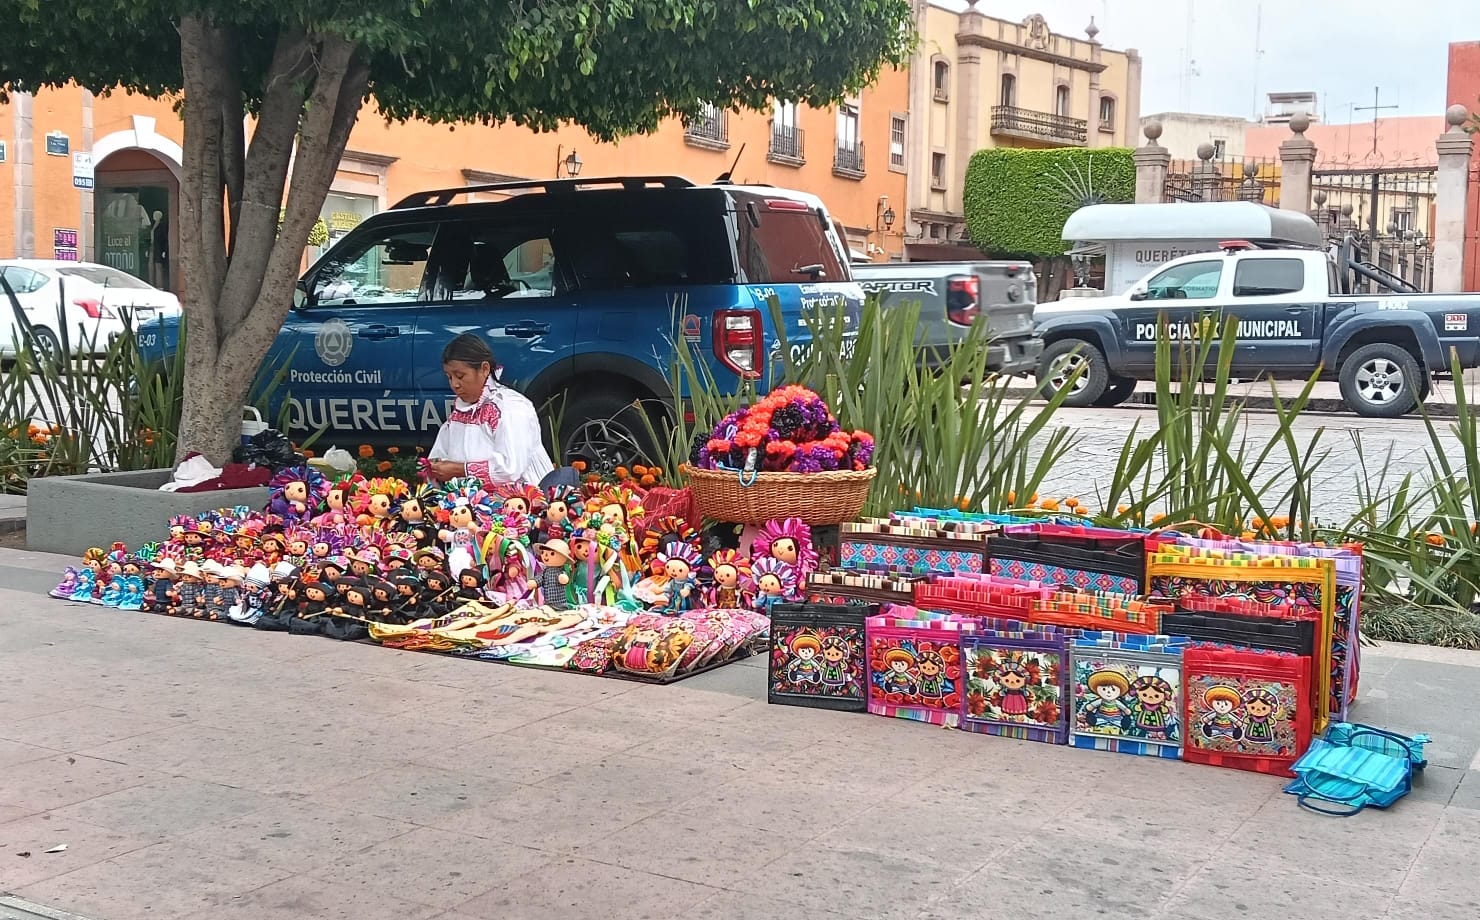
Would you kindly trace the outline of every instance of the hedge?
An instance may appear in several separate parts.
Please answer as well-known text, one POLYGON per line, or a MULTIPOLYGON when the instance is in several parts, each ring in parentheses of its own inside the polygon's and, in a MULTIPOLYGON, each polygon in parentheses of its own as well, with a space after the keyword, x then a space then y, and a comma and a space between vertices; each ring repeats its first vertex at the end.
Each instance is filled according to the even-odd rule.
POLYGON ((964 209, 968 234, 971 240, 989 253, 1025 257, 1047 257, 1061 255, 1067 250, 1061 233, 1069 214, 1083 205, 1106 202, 1132 202, 1135 195, 1135 168, 1130 148, 1073 148, 1051 149, 996 148, 978 151, 968 164, 964 192, 964 209))

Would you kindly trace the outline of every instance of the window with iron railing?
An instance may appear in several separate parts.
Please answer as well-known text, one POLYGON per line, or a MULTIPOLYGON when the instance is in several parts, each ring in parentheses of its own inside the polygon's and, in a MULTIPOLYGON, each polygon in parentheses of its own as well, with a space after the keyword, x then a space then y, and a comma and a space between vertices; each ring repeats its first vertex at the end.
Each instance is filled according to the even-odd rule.
POLYGON ((850 145, 845 145, 840 141, 835 153, 834 166, 834 173, 852 177, 862 177, 865 173, 864 144, 860 142, 856 142, 850 145))
POLYGON ((701 146, 728 146, 728 135, 727 112, 711 104, 706 104, 697 115, 686 119, 684 127, 686 141, 701 146))
POLYGON ((803 130, 793 125, 789 125, 773 120, 768 150, 768 160, 786 162, 800 162, 805 160, 803 130))

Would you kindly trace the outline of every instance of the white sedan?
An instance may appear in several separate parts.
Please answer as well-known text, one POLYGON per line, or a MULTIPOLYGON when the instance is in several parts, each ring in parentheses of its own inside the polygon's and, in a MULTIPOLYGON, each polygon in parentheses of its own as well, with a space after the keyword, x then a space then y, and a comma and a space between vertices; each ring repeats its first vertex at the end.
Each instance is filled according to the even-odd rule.
MULTIPOLYGON (((177 316, 182 312, 178 298, 118 269, 95 263, 54 260, 16 259, 0 261, 0 276, 9 284, 34 332, 35 348, 43 353, 61 353, 64 327, 71 354, 102 353, 112 340, 127 329, 162 317, 177 316)), ((14 355, 17 341, 24 347, 22 327, 14 315, 14 306, 0 286, 0 355, 14 355)))

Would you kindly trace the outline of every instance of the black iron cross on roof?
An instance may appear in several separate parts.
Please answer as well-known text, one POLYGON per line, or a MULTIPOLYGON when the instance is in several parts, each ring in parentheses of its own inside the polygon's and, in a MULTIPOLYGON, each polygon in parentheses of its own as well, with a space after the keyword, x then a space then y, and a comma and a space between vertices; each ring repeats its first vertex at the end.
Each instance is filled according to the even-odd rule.
POLYGON ((1399 108, 1398 104, 1384 105, 1379 105, 1380 87, 1374 87, 1374 106, 1354 106, 1352 111, 1373 111, 1373 144, 1372 151, 1374 155, 1378 154, 1378 112, 1385 110, 1395 110, 1399 108))

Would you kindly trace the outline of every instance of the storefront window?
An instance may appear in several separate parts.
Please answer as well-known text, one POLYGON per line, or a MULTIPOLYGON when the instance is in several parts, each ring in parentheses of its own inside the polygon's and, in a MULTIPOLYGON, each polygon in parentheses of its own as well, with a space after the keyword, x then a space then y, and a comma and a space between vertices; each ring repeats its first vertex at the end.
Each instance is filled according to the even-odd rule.
POLYGON ((162 289, 169 289, 171 254, 169 250, 169 190, 163 186, 142 186, 127 188, 109 188, 98 191, 99 209, 97 213, 97 257, 99 262, 125 272, 162 289))
POLYGON ((322 255, 340 239, 366 219, 377 212, 377 200, 371 197, 332 192, 328 195, 320 216, 328 231, 327 240, 313 251, 311 261, 322 255))

